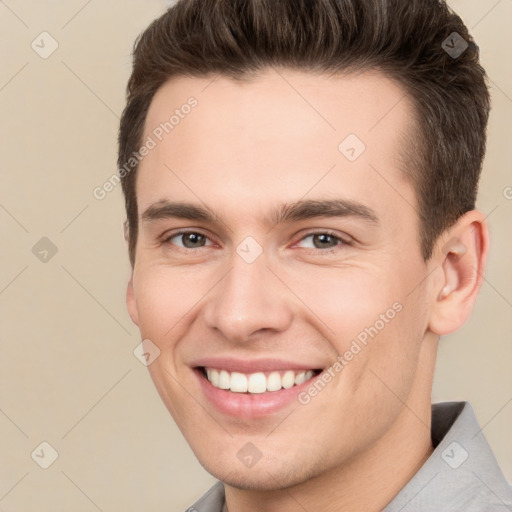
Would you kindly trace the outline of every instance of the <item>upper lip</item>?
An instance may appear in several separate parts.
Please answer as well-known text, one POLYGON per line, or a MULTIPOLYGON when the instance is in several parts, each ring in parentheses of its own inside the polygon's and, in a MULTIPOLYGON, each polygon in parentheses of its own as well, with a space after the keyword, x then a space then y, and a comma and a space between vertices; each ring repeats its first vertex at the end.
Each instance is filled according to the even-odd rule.
POLYGON ((266 358, 252 359, 238 359, 230 357, 206 357, 194 361, 189 365, 192 367, 200 367, 220 369, 230 372, 250 373, 265 372, 283 370, 309 370, 322 369, 323 365, 316 365, 307 364, 286 360, 266 358))

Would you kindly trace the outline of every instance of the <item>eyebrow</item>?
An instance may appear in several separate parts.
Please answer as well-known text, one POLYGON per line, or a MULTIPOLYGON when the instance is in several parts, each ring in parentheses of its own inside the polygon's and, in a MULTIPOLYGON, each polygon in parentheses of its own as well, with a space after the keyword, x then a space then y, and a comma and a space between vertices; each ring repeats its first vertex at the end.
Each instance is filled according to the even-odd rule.
MULTIPOLYGON (((267 224, 275 225, 322 217, 354 217, 378 226, 379 222, 376 212, 364 205, 350 200, 342 199, 332 200, 301 200, 297 202, 281 204, 276 208, 264 219, 267 224)), ((149 206, 142 214, 141 218, 143 222, 148 223, 164 219, 176 218, 214 223, 218 220, 218 216, 207 207, 184 202, 171 202, 167 200, 161 200, 149 206)))

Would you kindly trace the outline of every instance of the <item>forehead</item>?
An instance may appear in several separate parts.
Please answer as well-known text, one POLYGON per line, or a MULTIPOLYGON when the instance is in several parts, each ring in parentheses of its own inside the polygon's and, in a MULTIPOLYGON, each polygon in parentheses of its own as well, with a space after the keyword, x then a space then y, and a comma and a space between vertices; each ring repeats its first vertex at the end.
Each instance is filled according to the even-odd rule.
POLYGON ((390 199, 397 194, 396 187, 402 187, 412 201, 410 186, 400 170, 404 136, 413 126, 410 102, 403 89, 392 80, 377 72, 333 75, 318 75, 286 69, 268 69, 249 80, 236 81, 224 76, 194 77, 177 77, 170 80, 157 91, 149 109, 145 125, 144 140, 152 139, 156 145, 140 163, 137 184, 139 211, 163 198, 211 201, 224 209, 229 202, 263 207, 264 201, 293 200, 306 196, 338 197, 342 193, 349 198, 390 199))

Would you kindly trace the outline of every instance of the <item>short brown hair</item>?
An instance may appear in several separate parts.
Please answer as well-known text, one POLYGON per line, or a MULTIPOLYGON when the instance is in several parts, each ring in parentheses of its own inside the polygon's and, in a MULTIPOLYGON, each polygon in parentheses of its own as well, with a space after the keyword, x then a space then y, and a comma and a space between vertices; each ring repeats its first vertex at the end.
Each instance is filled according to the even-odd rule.
MULTIPOLYGON (((318 73, 378 70, 399 83, 412 100, 418 130, 404 153, 404 164, 418 196, 420 224, 420 240, 423 257, 428 261, 437 237, 463 214, 475 208, 478 183, 485 151, 490 101, 485 72, 479 63, 479 51, 462 20, 441 0, 179 0, 140 35, 134 46, 133 70, 127 86, 127 103, 120 122, 118 166, 125 167, 131 156, 141 145, 146 115, 154 94, 170 78, 180 76, 203 77, 210 74, 220 74, 240 81, 266 67, 277 66, 318 73)), ((138 214, 135 189, 137 164, 121 176, 127 214, 130 262, 134 265, 138 226, 138 214)))

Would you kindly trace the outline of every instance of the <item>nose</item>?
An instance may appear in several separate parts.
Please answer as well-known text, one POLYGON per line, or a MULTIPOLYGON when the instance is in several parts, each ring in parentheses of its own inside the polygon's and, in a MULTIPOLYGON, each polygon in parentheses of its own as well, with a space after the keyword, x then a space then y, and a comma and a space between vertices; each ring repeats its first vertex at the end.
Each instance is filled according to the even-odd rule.
POLYGON ((255 262, 247 263, 235 253, 230 261, 231 269, 226 275, 213 289, 203 307, 203 315, 208 328, 217 330, 228 340, 239 343, 249 341, 262 332, 281 332, 286 330, 291 324, 293 313, 289 296, 287 290, 271 270, 267 266, 266 260, 263 253, 255 262))

